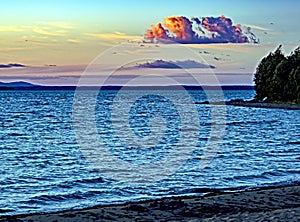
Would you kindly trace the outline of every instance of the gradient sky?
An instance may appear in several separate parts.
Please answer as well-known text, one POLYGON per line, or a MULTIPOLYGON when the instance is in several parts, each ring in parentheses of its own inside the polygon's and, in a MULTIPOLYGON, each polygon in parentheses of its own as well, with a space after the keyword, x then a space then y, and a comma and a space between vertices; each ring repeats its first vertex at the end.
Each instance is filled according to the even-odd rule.
POLYGON ((207 1, 194 1, 190 0, 178 1, 160 1, 156 0, 148 1, 88 1, 46 0, 42 1, 36 0, 21 1, 11 0, 1 2, 0 15, 0 64, 13 63, 21 63, 33 66, 42 66, 46 64, 69 65, 87 64, 106 49, 124 41, 141 38, 150 25, 162 22, 164 18, 173 15, 181 15, 191 17, 218 16, 222 14, 232 19, 236 23, 253 27, 253 31, 261 40, 262 45, 273 45, 260 50, 269 49, 281 43, 286 45, 289 50, 299 45, 300 23, 300 15, 299 11, 300 1, 296 0, 261 0, 243 1, 237 0, 227 1, 223 0, 207 1))

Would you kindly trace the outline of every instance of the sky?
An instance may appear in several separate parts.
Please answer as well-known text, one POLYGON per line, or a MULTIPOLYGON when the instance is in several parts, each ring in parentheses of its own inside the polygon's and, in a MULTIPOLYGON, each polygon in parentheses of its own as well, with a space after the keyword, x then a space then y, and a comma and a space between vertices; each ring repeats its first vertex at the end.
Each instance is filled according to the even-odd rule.
MULTIPOLYGON (((12 0, 10 1, 1 1, 0 17, 0 64, 19 63, 30 67, 18 68, 0 69, 0 81, 21 80, 28 80, 46 84, 76 84, 76 77, 72 80, 67 78, 54 80, 55 75, 70 73, 78 75, 98 56, 106 50, 122 43, 130 41, 135 42, 142 39, 146 30, 150 28, 151 24, 163 23, 164 18, 171 16, 186 16, 187 18, 212 16, 216 17, 222 15, 231 18, 234 24, 241 24, 242 28, 249 27, 260 40, 260 47, 240 44, 215 44, 211 45, 193 44, 186 46, 200 53, 208 50, 210 56, 207 55, 207 62, 217 67, 216 72, 247 73, 252 75, 259 60, 271 50, 275 49, 279 44, 283 44, 287 54, 299 45, 300 23, 300 0, 287 0, 283 1, 277 0, 227 1, 223 0, 205 1, 193 1, 189 0, 181 1, 163 1, 153 0, 149 2, 145 1, 88 1, 46 0, 42 1, 34 0, 23 1, 12 0), (231 60, 226 63, 225 54, 230 56, 231 60), (32 78, 38 75, 45 75, 36 79, 32 78), (47 77, 53 75, 52 81, 47 77)), ((245 83, 250 83, 248 78, 245 83)))

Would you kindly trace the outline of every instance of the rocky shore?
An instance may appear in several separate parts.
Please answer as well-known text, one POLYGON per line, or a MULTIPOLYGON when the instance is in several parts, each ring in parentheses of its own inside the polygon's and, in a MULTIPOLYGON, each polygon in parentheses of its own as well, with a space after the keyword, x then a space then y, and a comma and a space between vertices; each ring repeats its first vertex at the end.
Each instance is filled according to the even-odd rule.
POLYGON ((210 102, 210 103, 207 101, 196 103, 197 104, 202 104, 221 105, 225 105, 240 106, 245 107, 262 108, 272 108, 279 109, 296 110, 300 110, 300 105, 298 104, 279 104, 275 103, 259 102, 254 100, 248 101, 246 101, 239 99, 235 100, 233 100, 222 102, 210 102))

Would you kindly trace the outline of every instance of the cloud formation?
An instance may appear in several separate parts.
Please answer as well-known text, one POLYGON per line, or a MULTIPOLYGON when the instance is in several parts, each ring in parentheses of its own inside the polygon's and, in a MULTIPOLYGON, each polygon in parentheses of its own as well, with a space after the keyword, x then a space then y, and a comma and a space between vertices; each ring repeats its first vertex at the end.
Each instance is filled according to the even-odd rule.
POLYGON ((24 27, 12 26, 0 26, 0 32, 21 32, 25 30, 24 27))
POLYGON ((56 28, 65 29, 74 29, 75 25, 71 23, 63 22, 57 22, 45 21, 41 21, 36 23, 42 25, 51 26, 56 28))
POLYGON ((176 61, 154 60, 156 61, 150 62, 148 62, 136 65, 134 68, 153 68, 172 69, 180 69, 185 68, 183 69, 196 68, 215 68, 214 66, 197 62, 192 60, 176 61))
POLYGON ((247 27, 251 27, 249 28, 261 31, 270 31, 270 29, 265 27, 255 25, 247 24, 243 24, 247 27))
POLYGON ((33 27, 32 30, 34 32, 42 35, 53 36, 64 36, 66 35, 66 31, 64 30, 56 30, 48 29, 37 27, 33 27))
POLYGON ((0 68, 6 68, 21 67, 27 67, 27 66, 22 64, 16 63, 11 63, 9 64, 0 64, 0 68))
POLYGON ((65 36, 68 30, 76 28, 74 27, 76 26, 70 23, 62 22, 48 22, 42 21, 44 22, 37 22, 33 25, 12 26, 0 26, 0 32, 24 32, 29 31, 43 35, 52 36, 65 36))
POLYGON ((110 40, 134 40, 141 39, 141 36, 131 35, 125 34, 127 33, 118 32, 114 32, 116 33, 86 33, 86 35, 90 37, 103 39, 110 40))
POLYGON ((145 34, 145 39, 152 41, 166 42, 169 43, 173 42, 182 43, 246 43, 251 42, 258 43, 258 39, 256 37, 253 32, 243 33, 240 23, 235 25, 234 25, 231 19, 222 15, 218 17, 208 17, 198 18, 194 17, 190 19, 184 16, 174 16, 168 17, 164 19, 164 23, 159 23, 155 26, 156 25, 151 25, 151 29, 147 30, 145 34), (250 34, 250 38, 246 35, 250 34))

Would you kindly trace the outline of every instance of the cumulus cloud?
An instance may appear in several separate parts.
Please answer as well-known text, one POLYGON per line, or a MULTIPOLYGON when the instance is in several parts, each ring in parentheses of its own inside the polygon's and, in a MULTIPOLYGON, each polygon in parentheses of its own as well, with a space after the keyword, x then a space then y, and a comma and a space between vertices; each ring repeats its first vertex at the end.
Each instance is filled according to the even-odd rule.
POLYGON ((154 41, 166 42, 171 43, 171 42, 184 43, 246 43, 250 42, 259 43, 256 41, 256 37, 253 32, 250 39, 246 34, 247 33, 243 33, 242 29, 240 24, 234 25, 231 19, 222 15, 218 17, 207 17, 199 18, 193 17, 190 19, 184 16, 174 16, 168 17, 164 19, 164 23, 159 23, 155 26, 156 25, 151 25, 150 29, 146 31, 145 38, 153 42, 154 41))

